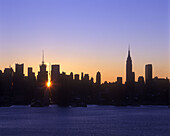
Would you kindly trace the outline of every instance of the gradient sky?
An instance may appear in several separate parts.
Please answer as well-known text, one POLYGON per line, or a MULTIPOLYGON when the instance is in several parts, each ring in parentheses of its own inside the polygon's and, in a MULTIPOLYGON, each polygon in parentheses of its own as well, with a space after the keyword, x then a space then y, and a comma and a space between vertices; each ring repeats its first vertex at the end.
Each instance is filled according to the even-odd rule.
POLYGON ((144 75, 144 65, 149 63, 153 64, 153 75, 160 77, 170 77, 169 68, 169 22, 168 18, 169 14, 168 7, 170 4, 167 0, 14 0, 0 0, 0 69, 3 70, 10 65, 15 69, 15 63, 24 63, 24 71, 27 76, 27 67, 32 66, 35 73, 37 74, 41 62, 42 50, 45 50, 45 62, 48 64, 60 64, 61 68, 61 72, 64 71, 68 74, 71 72, 80 74, 82 72, 87 73, 95 78, 97 71, 100 71, 102 75, 102 83, 106 80, 110 82, 115 81, 117 76, 122 76, 125 82, 125 64, 127 56, 128 45, 130 44, 133 67, 133 71, 135 71, 135 79, 137 80, 138 76, 144 75))

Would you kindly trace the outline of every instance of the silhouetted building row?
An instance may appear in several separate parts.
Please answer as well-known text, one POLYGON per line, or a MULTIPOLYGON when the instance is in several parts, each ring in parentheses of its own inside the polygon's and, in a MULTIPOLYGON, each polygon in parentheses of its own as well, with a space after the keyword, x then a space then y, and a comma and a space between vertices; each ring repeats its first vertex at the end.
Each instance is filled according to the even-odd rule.
MULTIPOLYGON (((130 48, 128 51, 128 56, 126 62, 126 82, 127 84, 131 84, 135 82, 135 72, 132 72, 132 60, 130 54, 130 48)), ((147 83, 152 81, 152 64, 146 64, 145 67, 145 82, 147 83)), ((144 81, 144 79, 141 75, 138 79, 138 82, 143 83, 144 81)))
POLYGON ((130 48, 128 51, 128 56, 126 62, 126 82, 124 85, 122 82, 122 77, 117 77, 117 81, 112 83, 105 82, 103 85, 101 82, 101 73, 99 72, 96 73, 96 82, 94 83, 93 77, 89 77, 89 74, 84 74, 83 72, 79 75, 72 72, 68 75, 64 72, 60 73, 60 65, 57 64, 51 65, 51 75, 46 71, 47 66, 44 62, 44 54, 43 52, 42 63, 36 79, 35 74, 32 67, 28 67, 28 76, 24 76, 24 64, 15 64, 15 71, 11 68, 5 68, 4 72, 0 71, 0 106, 4 105, 19 104, 30 104, 34 106, 48 106, 49 102, 63 106, 73 105, 71 106, 84 106, 88 104, 120 105, 129 105, 152 104, 160 104, 164 105, 168 104, 169 92, 169 88, 170 86, 168 78, 164 79, 156 77, 154 79, 152 76, 152 64, 147 64, 145 67, 145 83, 143 76, 139 76, 137 82, 135 82, 135 74, 132 70, 132 60, 130 54, 130 48), (50 75, 51 77, 51 82, 49 82, 50 75))

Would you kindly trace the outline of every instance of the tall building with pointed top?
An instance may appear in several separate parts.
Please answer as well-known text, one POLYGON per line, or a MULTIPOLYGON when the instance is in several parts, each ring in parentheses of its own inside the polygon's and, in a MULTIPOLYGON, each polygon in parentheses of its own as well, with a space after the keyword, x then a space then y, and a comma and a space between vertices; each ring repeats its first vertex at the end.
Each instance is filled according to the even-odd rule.
POLYGON ((132 60, 130 54, 130 48, 129 46, 128 52, 128 56, 126 62, 126 83, 132 83, 134 79, 134 76, 132 75, 134 75, 132 71, 132 60))
POLYGON ((37 79, 39 83, 45 84, 48 80, 48 71, 46 71, 46 66, 44 62, 44 52, 43 50, 42 59, 42 64, 40 66, 40 71, 38 73, 37 79))

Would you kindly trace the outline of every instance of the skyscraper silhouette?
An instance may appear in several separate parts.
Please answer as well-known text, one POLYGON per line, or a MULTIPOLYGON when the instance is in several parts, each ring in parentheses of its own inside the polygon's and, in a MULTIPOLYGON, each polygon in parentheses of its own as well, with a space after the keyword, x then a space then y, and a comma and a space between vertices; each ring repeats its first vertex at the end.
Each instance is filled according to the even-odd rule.
POLYGON ((145 79, 146 83, 151 81, 152 79, 152 64, 148 64, 146 65, 145 66, 145 79))
POLYGON ((75 74, 75 80, 77 80, 78 82, 79 78, 79 74, 75 74))
POLYGON ((117 77, 117 82, 118 84, 122 84, 122 77, 117 77))
POLYGON ((28 67, 28 78, 30 79, 34 79, 35 77, 35 73, 33 71, 32 67, 28 67))
POLYGON ((29 78, 32 74, 32 67, 28 67, 28 76, 29 78))
POLYGON ((58 81, 59 80, 60 72, 60 65, 52 65, 51 76, 51 80, 54 81, 58 81))
POLYGON ((100 72, 97 72, 96 77, 96 84, 99 85, 101 84, 101 76, 100 72))
POLYGON ((85 81, 89 81, 89 74, 85 74, 84 79, 85 81))
POLYGON ((128 56, 126 62, 126 83, 132 83, 134 78, 133 75, 134 75, 132 71, 132 60, 130 54, 130 47, 128 50, 128 56))
POLYGON ((73 80, 73 72, 71 72, 70 75, 71 80, 73 80))
POLYGON ((132 72, 132 82, 135 82, 135 72, 132 72))
POLYGON ((83 81, 84 76, 82 71, 81 76, 81 80, 83 81))
POLYGON ((15 69, 15 73, 16 71, 17 76, 24 76, 24 72, 23 74, 24 68, 24 64, 16 64, 15 69))
POLYGON ((138 83, 143 85, 144 83, 144 77, 143 76, 139 76, 138 79, 138 83))
POLYGON ((91 78, 91 82, 93 85, 94 81, 93 77, 91 77, 91 78))
POLYGON ((43 50, 42 59, 42 64, 40 66, 40 72, 38 72, 38 74, 37 79, 39 83, 43 83, 44 86, 46 84, 44 83, 48 81, 48 71, 46 71, 46 65, 44 63, 44 52, 43 50))

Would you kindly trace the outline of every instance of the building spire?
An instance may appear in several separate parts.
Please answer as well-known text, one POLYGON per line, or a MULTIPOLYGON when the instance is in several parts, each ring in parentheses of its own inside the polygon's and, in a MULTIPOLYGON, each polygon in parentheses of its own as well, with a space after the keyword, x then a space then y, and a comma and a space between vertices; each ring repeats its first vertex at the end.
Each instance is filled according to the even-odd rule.
POLYGON ((44 64, 44 49, 42 52, 42 64, 44 64))
POLYGON ((129 43, 128 50, 128 56, 130 56, 130 45, 129 43))

